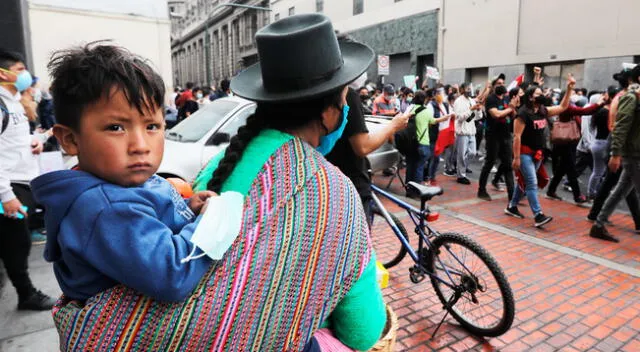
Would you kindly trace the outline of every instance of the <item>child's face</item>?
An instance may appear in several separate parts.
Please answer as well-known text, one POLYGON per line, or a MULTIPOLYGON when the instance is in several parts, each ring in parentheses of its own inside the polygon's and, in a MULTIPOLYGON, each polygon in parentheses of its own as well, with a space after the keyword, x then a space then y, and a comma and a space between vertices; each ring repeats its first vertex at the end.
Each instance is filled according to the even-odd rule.
POLYGON ((164 120, 161 108, 157 108, 155 112, 145 111, 142 115, 135 107, 131 107, 122 92, 113 90, 110 99, 103 98, 94 104, 86 107, 80 121, 79 131, 74 131, 62 126, 68 130, 66 134, 60 137, 64 133, 58 130, 55 136, 62 141, 63 147, 69 154, 78 155, 79 163, 79 169, 90 173, 109 182, 123 186, 135 186, 143 184, 157 171, 163 155, 164 145, 164 120))

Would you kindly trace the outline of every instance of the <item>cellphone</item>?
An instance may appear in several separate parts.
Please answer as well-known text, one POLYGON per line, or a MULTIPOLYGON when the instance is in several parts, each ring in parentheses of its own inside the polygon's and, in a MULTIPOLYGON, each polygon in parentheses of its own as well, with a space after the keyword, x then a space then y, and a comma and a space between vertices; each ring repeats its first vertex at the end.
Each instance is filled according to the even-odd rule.
MULTIPOLYGON (((17 215, 17 219, 24 219, 24 215, 22 213, 18 212, 17 215)), ((2 204, 0 204, 0 215, 2 215, 4 214, 4 210, 2 204)), ((28 207, 23 205, 21 208, 26 212, 28 211, 28 207)))

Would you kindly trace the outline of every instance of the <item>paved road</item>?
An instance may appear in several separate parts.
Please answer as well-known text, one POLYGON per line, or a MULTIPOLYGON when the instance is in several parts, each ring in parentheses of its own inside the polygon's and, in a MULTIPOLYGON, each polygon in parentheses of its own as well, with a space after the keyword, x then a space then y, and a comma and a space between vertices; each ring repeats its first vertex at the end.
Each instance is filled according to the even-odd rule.
MULTIPOLYGON (((560 350, 573 351, 640 351, 640 236, 633 233, 633 223, 628 215, 617 213, 611 219, 617 225, 610 230, 621 239, 621 243, 615 244, 594 240, 586 236, 590 224, 584 220, 587 210, 569 203, 540 199, 546 212, 556 219, 542 230, 532 227, 532 216, 526 204, 520 208, 528 219, 520 220, 505 216, 502 211, 506 204, 506 194, 491 191, 495 201, 487 202, 475 198, 477 182, 467 186, 456 184, 455 179, 438 176, 446 194, 431 202, 441 210, 441 219, 434 224, 438 230, 462 232, 471 236, 487 248, 498 261, 508 276, 516 298, 516 320, 512 329, 502 337, 487 339, 476 338, 457 326, 449 317, 434 340, 430 340, 430 334, 444 314, 428 280, 413 285, 408 278, 409 258, 390 270, 390 287, 384 290, 385 298, 399 316, 397 351, 463 350, 546 351, 560 350)), ((57 351, 57 337, 49 312, 31 313, 17 312, 15 295, 10 285, 0 300, 0 351, 57 351)), ((42 258, 43 245, 34 246, 30 260, 32 278, 37 286, 48 294, 56 295, 60 293, 50 266, 42 258)), ((397 239, 385 227, 375 227, 372 236, 380 256, 385 255, 386 248, 395 248, 397 239)), ((408 220, 397 207, 389 206, 390 211, 397 214, 409 229, 408 220)), ((390 188, 398 194, 404 194, 397 179, 390 188)), ((386 185, 388 178, 376 177, 377 184, 386 185)), ((474 163, 473 169, 477 171, 480 163, 474 163)), ((472 180, 479 175, 475 171, 472 180)))

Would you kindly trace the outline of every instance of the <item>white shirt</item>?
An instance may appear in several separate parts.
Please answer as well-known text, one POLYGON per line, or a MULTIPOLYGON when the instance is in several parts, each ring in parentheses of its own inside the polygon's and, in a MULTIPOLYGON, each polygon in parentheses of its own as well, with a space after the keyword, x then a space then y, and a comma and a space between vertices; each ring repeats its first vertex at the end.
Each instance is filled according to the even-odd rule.
POLYGON ((475 111, 472 111, 471 108, 475 103, 472 98, 468 98, 462 95, 455 100, 454 105, 454 111, 456 115, 455 128, 455 135, 475 136, 476 133, 475 120, 478 116, 475 116, 474 119, 468 122, 466 120, 470 117, 472 113, 479 114, 475 111))
MULTIPOLYGON (((28 182, 32 179, 38 176, 39 170, 36 157, 32 154, 31 144, 34 138, 30 133, 29 123, 22 105, 20 101, 21 96, 19 92, 13 95, 4 87, 0 85, 0 97, 6 105, 10 115, 7 128, 0 136, 0 202, 8 202, 16 197, 12 190, 10 183, 14 181, 19 181, 28 182)), ((2 118, 0 118, 0 124, 2 124, 2 118)))

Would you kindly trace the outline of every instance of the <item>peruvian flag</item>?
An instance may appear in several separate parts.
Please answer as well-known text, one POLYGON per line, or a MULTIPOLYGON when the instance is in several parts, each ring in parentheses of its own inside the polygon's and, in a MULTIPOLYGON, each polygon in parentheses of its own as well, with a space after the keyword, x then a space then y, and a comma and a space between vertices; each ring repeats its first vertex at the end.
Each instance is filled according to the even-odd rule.
POLYGON ((515 78, 508 86, 507 88, 507 92, 508 92, 512 89, 518 87, 523 83, 524 79, 524 74, 521 74, 515 78))

